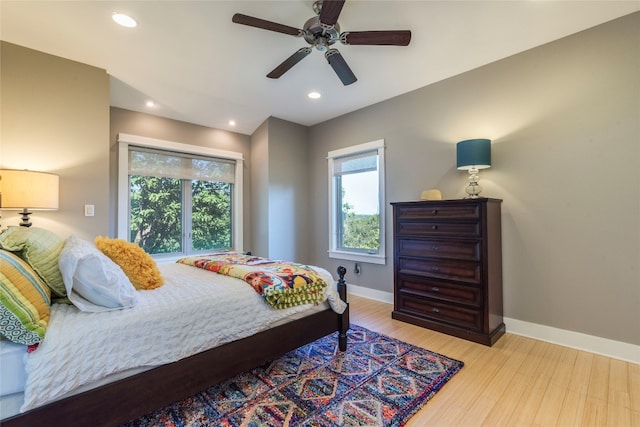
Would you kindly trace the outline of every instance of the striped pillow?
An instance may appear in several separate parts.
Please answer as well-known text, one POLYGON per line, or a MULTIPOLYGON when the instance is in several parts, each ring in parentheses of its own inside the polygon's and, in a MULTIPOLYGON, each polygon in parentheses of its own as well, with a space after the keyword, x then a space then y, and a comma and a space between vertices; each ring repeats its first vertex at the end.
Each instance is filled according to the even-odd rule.
POLYGON ((50 289, 53 294, 54 298, 66 298, 66 289, 59 269, 58 262, 59 256, 64 246, 64 241, 54 233, 48 230, 36 227, 10 226, 0 234, 0 248, 15 253, 22 259, 28 263, 50 289))
POLYGON ((4 250, 0 250, 0 335, 14 342, 29 345, 39 343, 44 337, 50 314, 51 295, 49 289, 40 278, 27 263, 12 253, 4 250))

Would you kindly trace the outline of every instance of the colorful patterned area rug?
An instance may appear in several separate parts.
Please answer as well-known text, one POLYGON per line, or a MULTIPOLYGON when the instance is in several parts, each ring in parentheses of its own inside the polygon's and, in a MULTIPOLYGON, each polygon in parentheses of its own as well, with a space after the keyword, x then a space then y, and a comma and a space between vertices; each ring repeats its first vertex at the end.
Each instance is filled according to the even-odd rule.
POLYGON ((235 377, 189 398, 130 422, 125 426, 255 426, 402 426, 456 373, 463 367, 464 363, 352 324, 348 336, 348 350, 342 354, 337 348, 337 332, 291 352, 274 361, 235 377))

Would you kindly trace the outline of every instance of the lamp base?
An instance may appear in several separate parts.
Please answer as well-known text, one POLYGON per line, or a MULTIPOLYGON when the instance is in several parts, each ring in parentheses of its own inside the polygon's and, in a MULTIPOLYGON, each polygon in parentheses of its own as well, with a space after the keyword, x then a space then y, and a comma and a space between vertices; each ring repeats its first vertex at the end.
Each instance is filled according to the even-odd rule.
POLYGON ((32 226, 32 223, 30 221, 29 215, 32 213, 27 210, 27 208, 24 208, 22 212, 20 213, 22 216, 22 220, 19 225, 23 227, 28 227, 32 226))
POLYGON ((478 183, 478 174, 479 170, 475 167, 471 167, 468 171, 469 175, 468 179, 469 183, 465 190, 468 195, 466 198, 471 199, 476 199, 480 197, 479 195, 482 191, 482 187, 478 183))

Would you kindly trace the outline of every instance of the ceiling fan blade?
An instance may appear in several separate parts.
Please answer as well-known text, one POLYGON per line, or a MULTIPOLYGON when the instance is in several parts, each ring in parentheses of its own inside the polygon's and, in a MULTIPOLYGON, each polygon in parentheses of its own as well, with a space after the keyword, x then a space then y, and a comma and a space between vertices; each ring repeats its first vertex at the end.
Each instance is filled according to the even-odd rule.
POLYGON ((301 36, 303 33, 303 31, 299 29, 285 25, 249 16, 237 13, 232 16, 232 22, 253 27, 286 34, 294 36, 301 36))
POLYGON ((346 0, 323 0, 319 16, 320 23, 330 26, 335 25, 338 20, 340 14, 346 0))
POLYGON ((410 43, 411 37, 411 31, 407 30, 399 30, 397 31, 367 31, 343 32, 340 36, 340 40, 343 44, 354 45, 387 45, 406 46, 410 43))
POLYGON ((300 49, 284 61, 268 74, 267 73, 267 77, 271 78, 276 79, 282 76, 286 72, 303 59, 310 54, 312 49, 309 47, 305 47, 300 49))
POLYGON ((356 77, 338 50, 334 48, 328 50, 325 54, 327 60, 337 75, 345 86, 353 83, 357 81, 356 77))

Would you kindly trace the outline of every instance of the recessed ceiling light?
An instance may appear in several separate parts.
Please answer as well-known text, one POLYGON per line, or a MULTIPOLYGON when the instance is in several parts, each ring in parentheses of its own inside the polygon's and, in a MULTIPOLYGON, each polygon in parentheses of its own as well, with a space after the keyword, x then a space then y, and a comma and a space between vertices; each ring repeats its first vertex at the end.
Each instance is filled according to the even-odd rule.
POLYGON ((236 121, 234 120, 229 120, 228 123, 230 126, 234 126, 236 125, 236 121))
POLYGON ((311 91, 313 92, 309 92, 307 96, 311 99, 318 99, 322 96, 321 95, 320 93, 316 91, 311 91))
POLYGON ((122 26, 130 28, 133 28, 137 26, 137 24, 136 20, 129 16, 125 14, 119 13, 115 13, 112 15, 112 19, 117 23, 122 26))
POLYGON ((150 100, 146 102, 146 106, 149 107, 154 107, 155 105, 154 101, 150 100))

